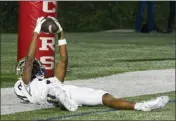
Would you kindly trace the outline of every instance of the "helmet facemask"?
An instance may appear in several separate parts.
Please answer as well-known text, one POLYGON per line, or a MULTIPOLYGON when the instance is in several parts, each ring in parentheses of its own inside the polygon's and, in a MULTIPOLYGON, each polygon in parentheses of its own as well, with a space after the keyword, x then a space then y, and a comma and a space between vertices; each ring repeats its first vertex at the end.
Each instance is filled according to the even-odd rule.
POLYGON ((32 70, 33 73, 31 74, 36 75, 34 76, 40 80, 43 80, 44 78, 45 73, 45 69, 44 66, 37 67, 37 70, 33 65, 33 70, 32 70), (33 71, 34 70, 36 69, 36 71, 34 73, 33 71))

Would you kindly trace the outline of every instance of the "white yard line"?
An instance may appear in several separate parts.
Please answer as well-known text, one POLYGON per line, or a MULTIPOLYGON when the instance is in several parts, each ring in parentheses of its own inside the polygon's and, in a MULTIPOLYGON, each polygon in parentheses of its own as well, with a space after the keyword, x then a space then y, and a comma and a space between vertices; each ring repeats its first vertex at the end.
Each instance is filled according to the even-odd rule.
MULTIPOLYGON (((66 81, 65 84, 70 84, 78 86, 83 86, 90 87, 96 89, 101 89, 107 91, 117 97, 124 97, 137 96, 141 95, 159 93, 164 92, 175 91, 175 69, 167 69, 165 70, 155 70, 145 71, 127 72, 125 73, 98 78, 93 79, 83 80, 66 81)), ((44 106, 29 104, 24 104, 15 96, 13 88, 1 88, 1 115, 10 114, 18 112, 29 111, 45 108, 49 108, 44 106)))

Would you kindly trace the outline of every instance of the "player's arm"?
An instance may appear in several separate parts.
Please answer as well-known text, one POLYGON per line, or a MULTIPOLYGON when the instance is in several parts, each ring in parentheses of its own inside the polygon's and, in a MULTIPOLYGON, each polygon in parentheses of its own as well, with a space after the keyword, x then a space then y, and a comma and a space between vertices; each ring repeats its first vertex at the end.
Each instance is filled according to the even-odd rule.
POLYGON ((58 38, 59 38, 58 42, 59 50, 60 58, 58 62, 57 64, 56 62, 55 76, 57 79, 57 80, 62 82, 63 84, 66 73, 67 65, 68 61, 67 48, 66 43, 67 45, 66 40, 64 34, 64 32, 60 24, 56 18, 49 16, 48 17, 54 20, 59 29, 58 30, 56 33, 61 33, 59 34, 58 34, 58 38), (60 34, 60 39, 59 37, 60 34))
POLYGON ((37 46, 37 39, 40 32, 42 23, 44 22, 43 17, 42 17, 37 20, 37 24, 34 31, 33 35, 32 40, 28 49, 28 52, 26 57, 25 60, 24 71, 23 69, 22 79, 25 85, 28 85, 29 84, 31 80, 31 76, 33 65, 34 60, 35 58, 37 46))
POLYGON ((65 31, 61 30, 60 35, 60 39, 58 41, 59 49, 60 59, 58 63, 56 64, 55 77, 62 82, 64 82, 64 77, 65 79, 66 72, 68 61, 67 47, 66 44, 67 44, 66 41, 64 34, 64 32, 65 31))
POLYGON ((28 85, 31 80, 31 76, 33 64, 35 57, 36 50, 37 44, 38 33, 34 32, 33 35, 33 37, 28 50, 28 53, 25 59, 25 64, 23 72, 22 77, 24 84, 28 85))

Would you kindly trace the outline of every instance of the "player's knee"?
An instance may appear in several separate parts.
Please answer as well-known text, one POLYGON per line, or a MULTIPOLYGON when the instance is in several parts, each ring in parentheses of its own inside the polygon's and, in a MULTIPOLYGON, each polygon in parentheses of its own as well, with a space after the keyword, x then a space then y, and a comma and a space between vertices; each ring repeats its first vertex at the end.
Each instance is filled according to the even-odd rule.
POLYGON ((113 101, 115 98, 111 95, 108 93, 107 93, 103 95, 102 100, 103 104, 107 106, 110 106, 113 102, 113 101))

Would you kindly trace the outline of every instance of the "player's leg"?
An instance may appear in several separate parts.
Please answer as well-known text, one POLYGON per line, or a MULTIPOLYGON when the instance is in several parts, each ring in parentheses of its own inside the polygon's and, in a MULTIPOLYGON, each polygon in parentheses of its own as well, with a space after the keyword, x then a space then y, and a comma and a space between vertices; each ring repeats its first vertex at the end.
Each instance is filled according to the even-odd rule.
POLYGON ((102 90, 96 90, 91 88, 83 87, 72 87, 74 88, 69 87, 69 91, 73 100, 75 101, 77 105, 81 106, 82 105, 90 106, 103 105, 113 108, 120 109, 134 109, 134 107, 135 103, 129 102, 122 99, 118 99, 114 97, 107 92, 102 90))
POLYGON ((169 98, 168 96, 164 96, 158 97, 155 99, 141 102, 137 102, 137 103, 127 101, 119 98, 120 99, 118 99, 107 93, 103 95, 102 100, 103 104, 106 106, 113 108, 127 110, 137 110, 146 111, 150 111, 154 109, 162 108, 163 107, 169 102, 169 98))
POLYGON ((71 96, 71 97, 78 106, 92 106, 101 105, 103 104, 102 99, 103 95, 107 93, 108 92, 106 92, 102 90, 97 90, 90 88, 85 87, 81 87, 73 86, 65 85, 67 88, 71 96))
POLYGON ((87 105, 91 106, 100 105, 104 105, 112 108, 124 110, 137 110, 148 111, 159 108, 163 107, 169 100, 167 96, 159 97, 154 100, 151 100, 137 103, 133 102, 130 102, 120 98, 116 98, 107 92, 106 92, 102 90, 96 90, 91 88, 81 87, 75 87, 73 88, 69 87, 70 90, 69 91, 70 93, 72 98, 77 105, 87 105))
POLYGON ((107 93, 103 95, 102 100, 102 101, 104 105, 112 108, 121 109, 133 110, 135 105, 135 103, 127 101, 124 100, 119 98, 120 99, 118 99, 111 95, 107 93))

